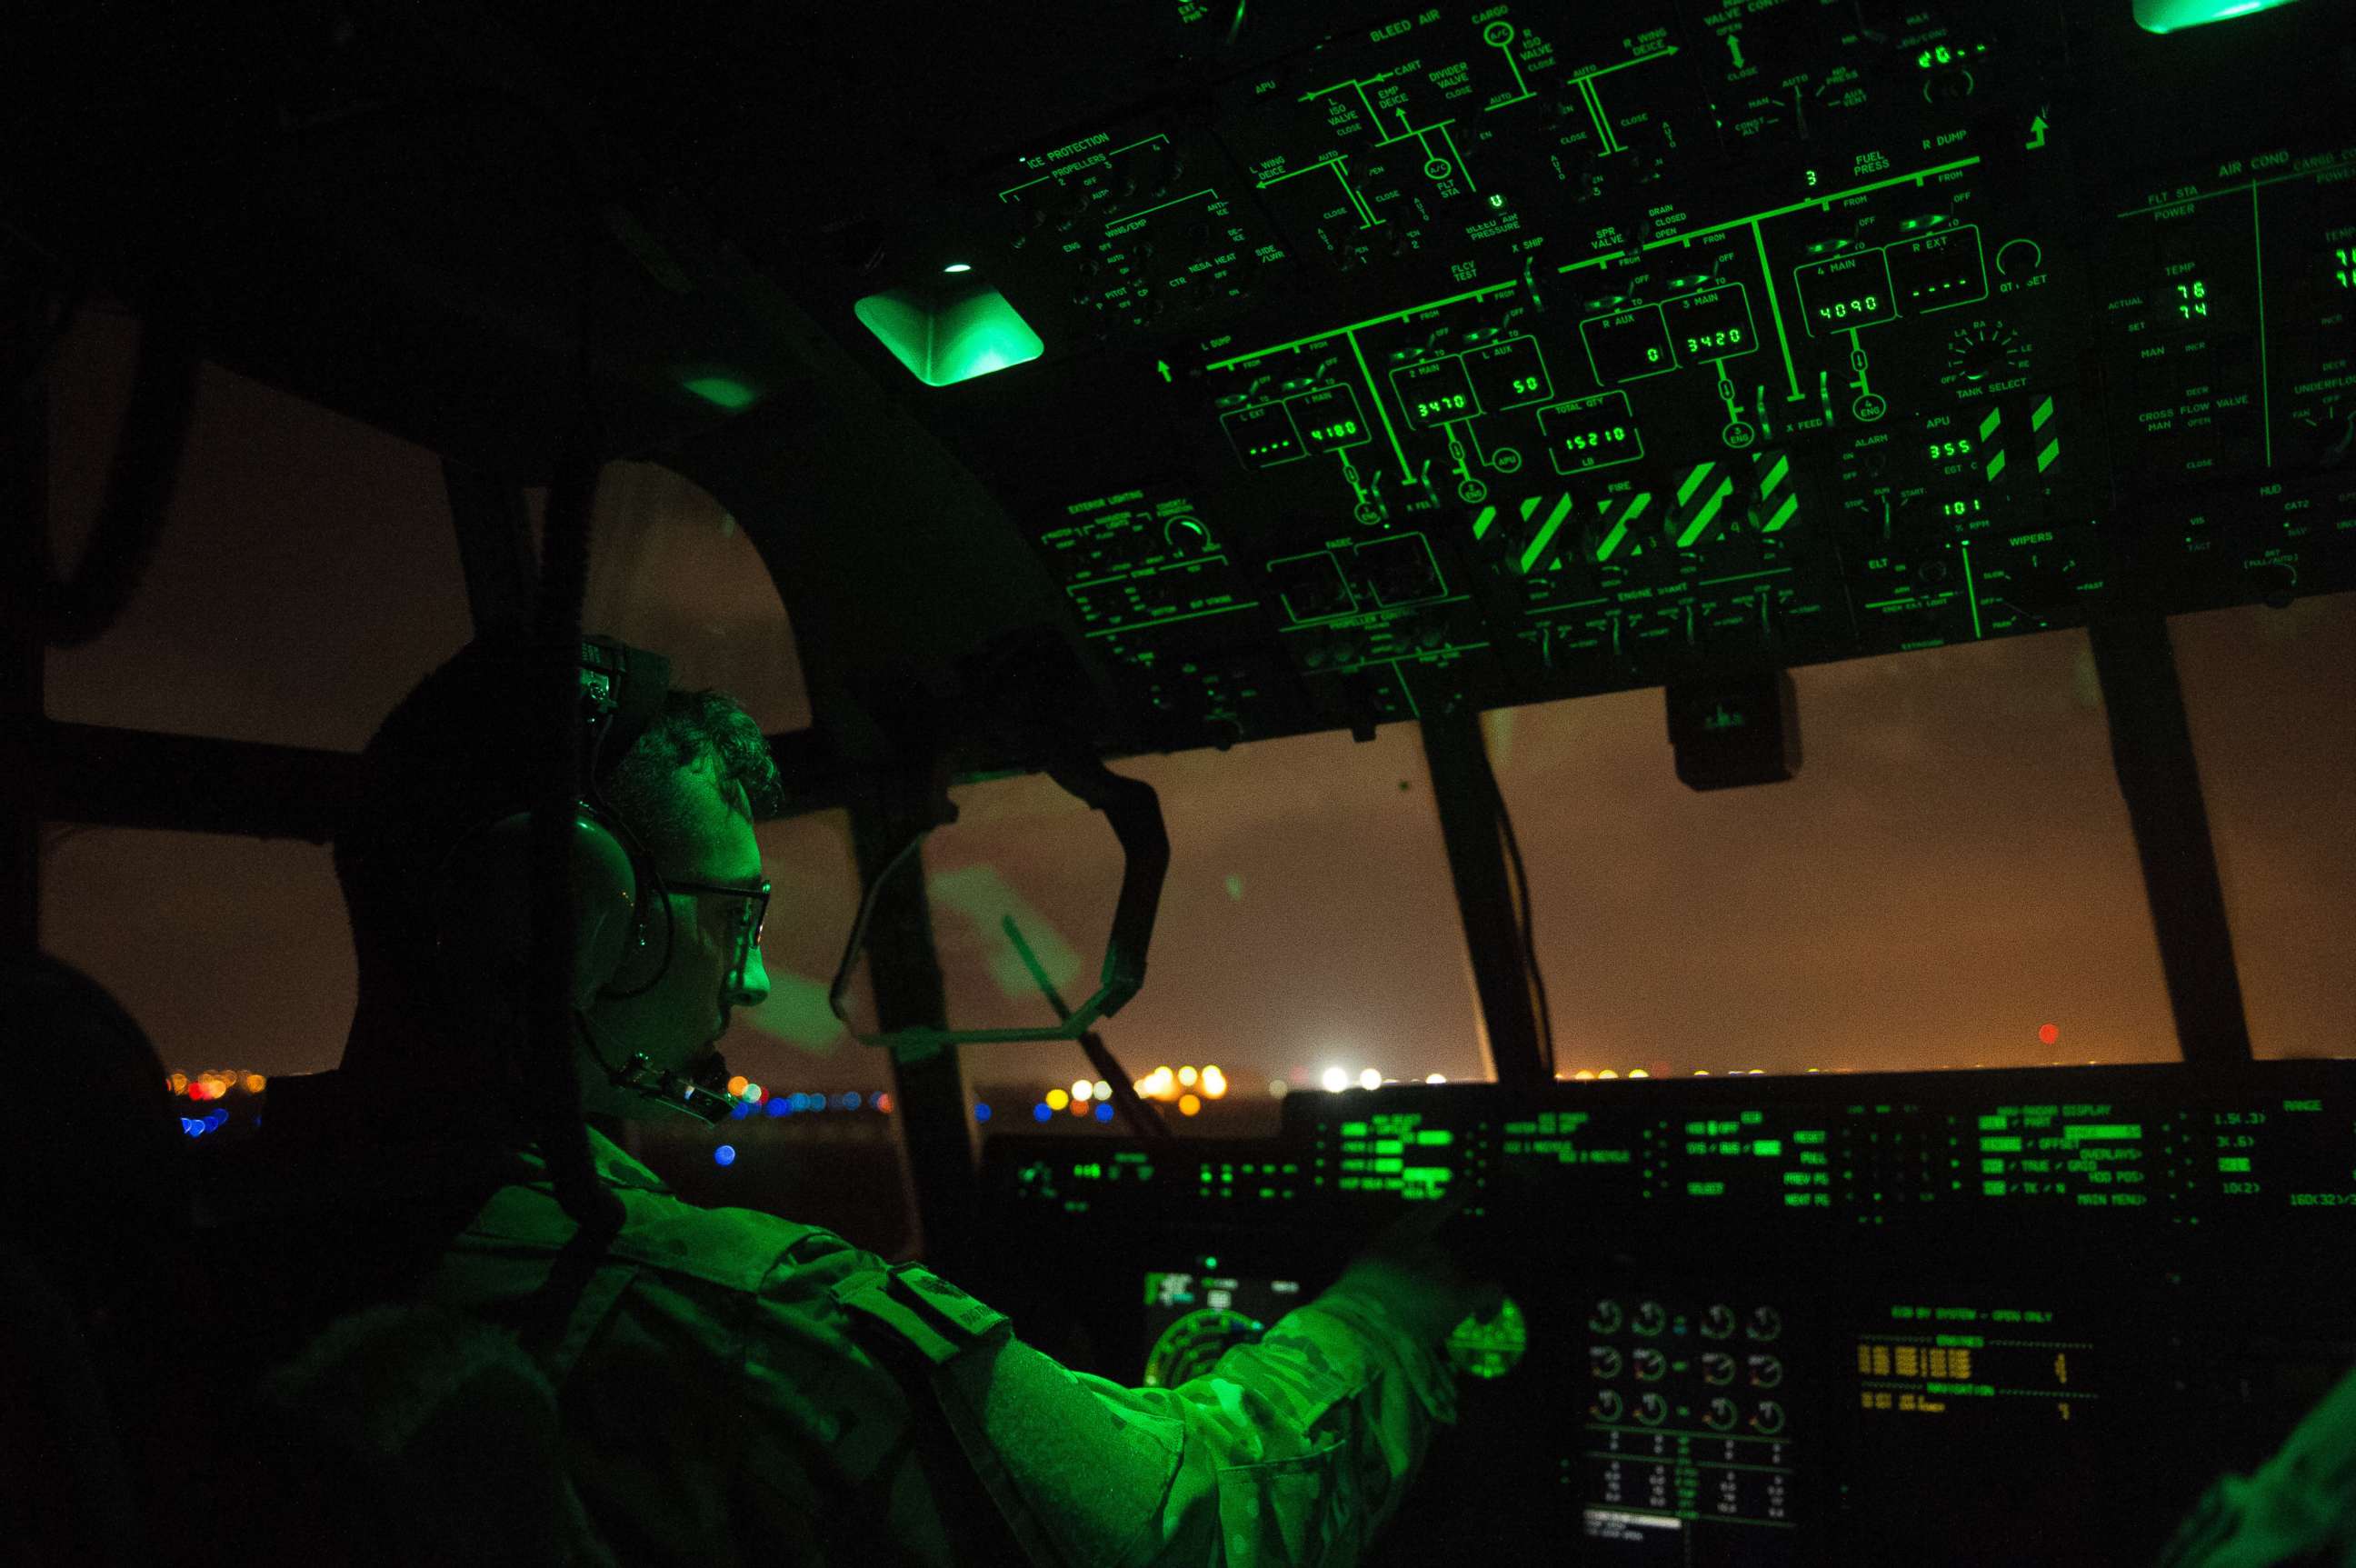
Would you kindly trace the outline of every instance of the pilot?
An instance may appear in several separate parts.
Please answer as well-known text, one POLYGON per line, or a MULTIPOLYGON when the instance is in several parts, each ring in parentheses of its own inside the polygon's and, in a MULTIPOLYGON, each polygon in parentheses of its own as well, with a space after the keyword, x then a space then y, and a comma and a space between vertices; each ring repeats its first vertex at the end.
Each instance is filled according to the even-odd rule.
POLYGON ((1376 1237, 1333 1286, 1183 1387, 1139 1390, 1066 1369, 1022 1340, 1008 1319, 916 1264, 893 1264, 824 1230, 760 1212, 687 1204, 597 1125, 648 1112, 642 1076, 707 1069, 730 1015, 769 993, 757 939, 763 866, 754 822, 782 809, 779 779, 757 725, 723 693, 676 691, 606 782, 605 795, 662 877, 624 945, 633 993, 576 995, 579 1099, 597 1183, 619 1198, 618 1231, 578 1225, 563 1206, 530 1115, 517 980, 447 961, 468 920, 432 882, 443 851, 490 810, 530 798, 516 660, 480 639, 426 678, 386 719, 364 753, 365 797, 334 849, 359 956, 359 1003, 340 1071, 276 1079, 249 1162, 204 1197, 217 1220, 282 1240, 276 1266, 253 1252, 241 1342, 289 1362, 331 1321, 395 1300, 485 1325, 508 1337, 555 1392, 570 1481, 594 1537, 621 1563, 751 1561, 1092 1563, 1347 1563, 1358 1558, 1417 1474, 1437 1423, 1453 1423, 1455 1389, 1444 1338, 1464 1317, 1495 1311, 1498 1288, 1471 1277, 1436 1239, 1440 1215, 1425 1210, 1376 1237))

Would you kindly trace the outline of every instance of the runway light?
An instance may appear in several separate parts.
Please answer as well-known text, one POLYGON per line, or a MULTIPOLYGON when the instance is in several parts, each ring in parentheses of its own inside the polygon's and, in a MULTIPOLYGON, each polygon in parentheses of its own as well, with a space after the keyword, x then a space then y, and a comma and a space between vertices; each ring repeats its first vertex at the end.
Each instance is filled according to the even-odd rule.
POLYGON ((169 1075, 166 1080, 168 1092, 175 1096, 184 1093, 189 1081, 185 1074, 176 1072, 169 1075))
POLYGON ((750 1080, 741 1074, 729 1079, 726 1085, 727 1093, 733 1098, 741 1097, 750 1080))
POLYGON ((1092 1095, 1097 1101, 1108 1101, 1111 1097, 1111 1089, 1109 1083, 1104 1080, 1098 1080, 1092 1086, 1092 1095))
MULTIPOLYGON (((873 1102, 873 1108, 879 1112, 888 1114, 893 1111, 892 1097, 889 1091, 880 1091, 874 1097, 873 1102)), ((984 1119, 987 1119, 988 1111, 986 1105, 982 1107, 984 1119)))
POLYGON ((1044 1123, 1051 1120, 1054 1112, 1044 1101, 1034 1105, 1033 1115, 1035 1122, 1044 1123))
POLYGON ((1596 1076, 1601 1079, 1617 1079, 1620 1076, 1616 1069, 1604 1069, 1599 1071, 1596 1076))
POLYGON ((1427 1075, 1424 1081, 1428 1084, 1444 1084, 1447 1080, 1444 1075, 1434 1072, 1427 1075))
POLYGON ((1069 1109, 1076 1117, 1085 1117, 1089 1113, 1090 1108, 1089 1102, 1085 1099, 1074 1099, 1069 1103, 1069 1109))
POLYGON ((723 1167, 733 1165, 736 1157, 736 1152, 733 1145, 723 1144, 716 1147, 713 1153, 715 1163, 723 1167))
POLYGON ((1284 1079, 1270 1079, 1268 1088, 1269 1096, 1272 1099, 1280 1100, 1290 1092, 1290 1085, 1284 1079))
POLYGON ((1061 1112, 1070 1103, 1070 1095, 1062 1089, 1050 1090, 1045 1097, 1045 1102, 1052 1112, 1061 1112))
POLYGON ((1190 1065, 1181 1067, 1178 1070, 1177 1077, 1178 1082, 1184 1087, 1191 1088, 1196 1084, 1198 1078, 1197 1069, 1190 1065))
POLYGON ((757 1105, 763 1102, 766 1097, 766 1092, 762 1086, 755 1082, 748 1082, 744 1090, 742 1097, 750 1103, 757 1105))
POLYGON ((946 274, 963 274, 971 271, 969 263, 952 263, 946 265, 943 270, 946 274))
POLYGON ((1362 1069, 1358 1079, 1359 1086, 1364 1089, 1372 1090, 1379 1088, 1382 1082, 1382 1075, 1378 1069, 1372 1068, 1362 1069))
POLYGON ((2058 1042, 2059 1031, 2057 1025, 2048 1023, 2041 1026, 2037 1032, 2040 1041, 2049 1047, 2058 1042))
MULTIPOLYGON (((981 1123, 991 1121, 991 1110, 987 1102, 977 1102, 974 1112, 976 1120, 981 1123)), ((888 1095, 878 1095, 878 1109, 888 1110, 888 1095)))
POLYGON ((1183 1115, 1192 1117, 1199 1113, 1201 1107, 1201 1101, 1194 1094, 1188 1093, 1182 1096, 1179 1101, 1179 1108, 1183 1115))
POLYGON ((1204 1092, 1212 1099, 1222 1098, 1227 1091, 1229 1085, 1225 1074, 1219 1068, 1213 1066, 1205 1069, 1202 1080, 1204 1092))
POLYGON ((1631 1079, 1647 1079, 1651 1076, 1647 1069, 1633 1069, 1626 1076, 1631 1079))
POLYGON ((1321 1079, 1323 1088, 1329 1092, 1339 1092, 1347 1088, 1349 1080, 1345 1069, 1339 1067, 1326 1069, 1321 1079))
POLYGON ((1094 1112, 1095 1119, 1100 1122, 1109 1122, 1112 1119, 1114 1112, 1113 1107, 1108 1103, 1099 1102, 1095 1105, 1094 1112))
POLYGON ((764 1107, 765 1114, 772 1118, 779 1118, 788 1113, 792 1108, 788 1101, 782 1097, 771 1097, 764 1107))
POLYGON ((1580 1069, 1575 1071, 1572 1076, 1574 1081, 1590 1081, 1594 1079, 1596 1075, 1592 1069, 1580 1069))
POLYGON ((1074 1082, 1069 1092, 1069 1098, 1076 1100, 1086 1101, 1091 1097, 1092 1090, 1089 1080, 1082 1079, 1074 1082))
POLYGON ((842 1098, 843 1108, 853 1110, 859 1109, 862 1101, 862 1095, 856 1091, 848 1091, 842 1098))

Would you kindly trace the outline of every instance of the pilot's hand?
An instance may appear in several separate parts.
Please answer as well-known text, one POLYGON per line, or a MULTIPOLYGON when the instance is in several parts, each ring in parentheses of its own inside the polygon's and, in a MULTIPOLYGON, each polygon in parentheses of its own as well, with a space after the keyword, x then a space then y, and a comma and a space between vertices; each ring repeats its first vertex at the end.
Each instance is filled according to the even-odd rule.
POLYGON ((1430 1343, 1444 1339, 1469 1316, 1484 1323, 1494 1318, 1505 1301, 1502 1284, 1469 1272, 1458 1251, 1451 1247, 1445 1230, 1463 1207, 1462 1199, 1419 1202, 1373 1239, 1344 1271, 1341 1284, 1367 1287, 1407 1320, 1418 1337, 1430 1343))

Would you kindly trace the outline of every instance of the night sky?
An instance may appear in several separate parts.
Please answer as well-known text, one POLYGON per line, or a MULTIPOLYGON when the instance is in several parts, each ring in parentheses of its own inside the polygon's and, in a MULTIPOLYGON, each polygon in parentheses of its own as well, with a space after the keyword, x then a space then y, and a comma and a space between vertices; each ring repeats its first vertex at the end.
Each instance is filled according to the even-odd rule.
MULTIPOLYGON (((1657 690, 1490 714, 1489 742, 1526 858, 1561 1069, 1766 1071, 2166 1059, 2178 1055, 2084 634, 2070 632, 1796 671, 1806 761, 1794 783, 1697 796, 1675 779, 1657 690)), ((1488 1074, 1420 746, 1404 724, 1363 745, 1332 734, 1120 764, 1160 789, 1174 852, 1144 992, 1104 1033, 1130 1070, 1217 1061, 1245 1094, 1337 1066, 1401 1077, 1488 1074)), ((399 696, 472 633, 437 461, 423 449, 220 371, 207 371, 183 480, 155 568, 121 625, 94 647, 48 656, 48 711, 61 720, 356 750, 399 696)), ((2172 626, 2220 854, 2254 1040, 2262 1055, 2349 1054, 2356 979, 2345 945, 2356 920, 2356 595, 2180 618, 2172 626)), ((304 1072, 336 1065, 354 1002, 354 964, 327 849, 295 843, 53 826, 44 866, 44 943, 114 990, 176 1069, 304 1072)), ((1119 851, 1105 822, 1036 778, 958 790, 963 817, 926 852, 953 1024, 981 1027, 1049 1021, 998 929, 1012 912, 1071 1000, 1091 990, 1119 881, 1119 851)), ((809 722, 786 614, 755 552, 708 497, 659 469, 613 467, 601 495, 586 624, 672 656, 678 683, 727 688, 773 733, 809 722)), ((723 1044, 733 1064, 776 1090, 883 1084, 884 1063, 836 1027, 822 995, 859 896, 841 812, 765 825, 759 833, 776 891, 765 950, 776 993, 723 1044)), ((69 338, 53 390, 52 535, 70 562, 92 521, 136 332, 123 317, 90 313, 69 338)), ((1067 1083, 1086 1069, 1076 1046, 971 1047, 968 1068, 979 1082, 1067 1083)))

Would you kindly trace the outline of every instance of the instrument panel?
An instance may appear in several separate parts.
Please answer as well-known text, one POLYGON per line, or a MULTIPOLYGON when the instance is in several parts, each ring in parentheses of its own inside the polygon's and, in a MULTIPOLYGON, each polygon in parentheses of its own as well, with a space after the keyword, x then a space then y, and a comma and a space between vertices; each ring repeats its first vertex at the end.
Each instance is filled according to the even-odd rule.
POLYGON ((2347 254, 2356 240, 2356 125, 2297 7, 2162 38, 2141 31, 2124 7, 1774 2, 1712 6, 1437 5, 1344 27, 1203 89, 1012 153, 959 194, 967 251, 1048 347, 1040 360, 911 403, 1003 495, 1081 631, 1161 745, 1200 745, 1676 682, 2064 628, 2123 607, 2204 607, 2356 586, 2356 480, 2346 467, 2356 374, 2347 254), (2207 119, 2162 110, 2193 60, 2280 83, 2207 119))
POLYGON ((2356 1356, 2329 1266, 2356 1225, 2356 1072, 2339 1063, 2265 1063, 2231 1083, 2169 1067, 1560 1084, 1548 1089, 1420 1085, 1288 1097, 1282 1135, 1260 1143, 1007 1134, 985 1144, 984 1185, 1013 1214, 999 1300, 1027 1338, 1116 1380, 1167 1387, 1203 1374, 1338 1274, 1355 1248, 1406 1204, 1462 1198, 1451 1244, 1507 1287, 1507 1310, 1451 1337, 1462 1419, 1438 1437, 1410 1506, 1376 1542, 1377 1562, 1551 1543, 1560 1562, 1607 1563, 2065 1563, 2147 1561, 2217 1474, 2259 1463, 2356 1356))

